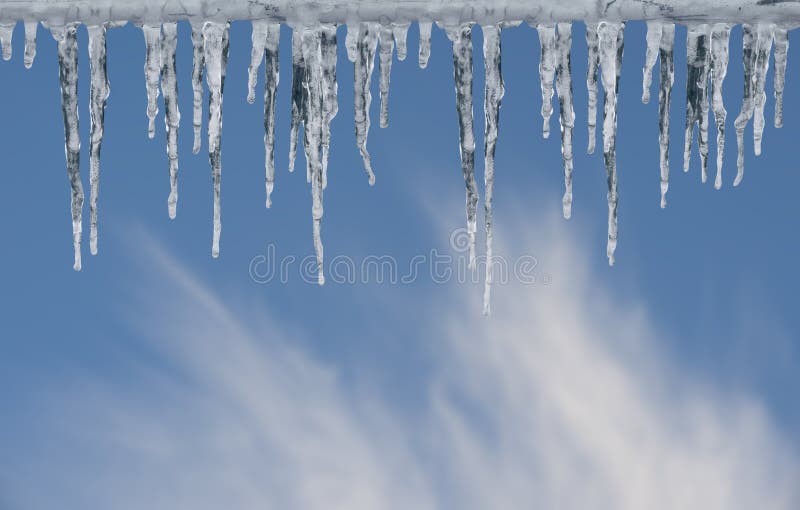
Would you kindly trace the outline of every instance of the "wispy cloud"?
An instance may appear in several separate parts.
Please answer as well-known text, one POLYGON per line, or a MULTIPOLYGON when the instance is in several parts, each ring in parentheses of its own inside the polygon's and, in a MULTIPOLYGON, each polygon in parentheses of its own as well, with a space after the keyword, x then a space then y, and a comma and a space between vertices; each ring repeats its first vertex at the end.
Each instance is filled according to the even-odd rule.
MULTIPOLYGON (((155 283, 143 289, 147 298, 132 309, 155 361, 134 371, 130 385, 109 387, 90 381, 60 393, 45 415, 52 427, 50 454, 31 458, 11 488, 11 501, 23 508, 188 509, 406 509, 447 508, 669 510, 793 509, 800 507, 800 464, 792 445, 781 434, 754 394, 730 393, 682 369, 658 347, 665 340, 650 326, 646 310, 631 302, 617 303, 580 261, 579 251, 564 228, 547 230, 547 251, 540 257, 555 278, 547 288, 506 287, 495 295, 494 316, 488 320, 464 309, 457 294, 442 310, 440 323, 419 325, 420 333, 438 338, 426 399, 412 416, 392 408, 390 396, 340 380, 336 367, 324 364, 299 348, 289 325, 223 300, 153 243, 155 283)), ((523 245, 526 229, 505 228, 523 245)))

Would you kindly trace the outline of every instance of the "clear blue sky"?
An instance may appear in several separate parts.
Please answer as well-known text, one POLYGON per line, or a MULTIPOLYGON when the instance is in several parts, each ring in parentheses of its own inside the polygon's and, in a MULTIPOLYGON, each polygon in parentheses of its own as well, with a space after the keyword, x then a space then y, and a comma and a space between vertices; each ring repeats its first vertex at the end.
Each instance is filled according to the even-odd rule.
MULTIPOLYGON (((696 148, 689 175, 681 172, 685 94, 685 27, 677 28, 669 206, 659 209, 657 105, 640 103, 645 27, 641 22, 628 25, 621 85, 617 153, 620 188, 620 239, 615 268, 605 263, 606 195, 602 154, 587 155, 584 26, 575 24, 572 60, 576 111, 573 220, 559 220, 563 182, 556 103, 550 140, 541 139, 538 38, 527 25, 503 32, 503 72, 506 86, 497 154, 495 199, 496 253, 511 260, 534 255, 540 278, 536 285, 498 285, 492 318, 480 317, 480 285, 434 282, 424 273, 413 284, 310 285, 292 271, 287 283, 256 284, 249 275, 250 262, 273 246, 278 257, 311 255, 311 199, 301 154, 294 175, 287 168, 291 73, 290 31, 282 29, 276 144, 277 177, 272 210, 264 209, 263 106, 246 102, 251 27, 233 23, 224 104, 221 257, 211 259, 211 185, 206 138, 200 155, 192 155, 189 26, 180 24, 178 55, 180 107, 180 195, 177 220, 167 219, 168 172, 161 104, 155 140, 147 140, 143 34, 131 25, 108 32, 108 68, 111 86, 102 156, 99 256, 88 254, 88 221, 84 221, 84 271, 74 273, 55 43, 40 26, 37 58, 31 71, 22 66, 22 25, 16 27, 14 59, 0 63, 0 145, 5 188, 0 209, 4 222, 0 275, 0 509, 38 508, 221 508, 272 508, 489 508, 587 508, 659 508, 684 496, 706 508, 767 508, 790 508, 800 500, 796 487, 781 478, 799 473, 800 318, 797 313, 800 249, 795 223, 800 213, 795 142, 800 110, 796 59, 790 48, 783 129, 773 129, 772 75, 770 71, 763 156, 753 157, 751 127, 746 133, 745 182, 734 190, 736 146, 732 123, 742 103, 741 28, 734 28, 725 94, 729 128, 723 190, 701 184, 696 148)), ((405 268, 416 255, 451 252, 449 234, 465 222, 450 49, 444 33, 434 28, 432 57, 426 71, 416 65, 416 25, 409 32, 409 58, 393 66, 389 129, 378 128, 377 64, 374 77, 370 147, 378 183, 370 189, 356 148, 352 116, 352 71, 339 30, 339 114, 334 121, 323 231, 326 258, 392 255, 405 268)), ((88 62, 86 30, 79 29, 82 172, 88 201, 88 62)), ((475 89, 478 178, 482 184, 483 62, 477 50, 475 89)))

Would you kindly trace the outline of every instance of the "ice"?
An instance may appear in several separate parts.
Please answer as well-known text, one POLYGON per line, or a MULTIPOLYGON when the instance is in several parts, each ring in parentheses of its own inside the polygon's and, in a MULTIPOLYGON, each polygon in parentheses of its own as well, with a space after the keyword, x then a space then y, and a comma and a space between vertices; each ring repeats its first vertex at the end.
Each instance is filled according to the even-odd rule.
POLYGON ((325 121, 325 109, 326 88, 323 67, 322 42, 323 32, 328 32, 328 38, 335 28, 325 28, 318 26, 311 28, 306 27, 300 30, 302 55, 305 65, 306 76, 303 85, 306 95, 307 106, 304 119, 304 146, 308 172, 311 177, 312 195, 312 208, 313 240, 317 262, 319 285, 323 285, 325 281, 323 268, 323 247, 321 239, 321 223, 323 215, 323 187, 321 154, 323 137, 322 132, 325 121))
POLYGON ((483 304, 483 313, 489 315, 491 308, 491 289, 493 281, 493 242, 492 219, 492 206, 494 182, 494 166, 495 150, 498 136, 499 112, 504 92, 504 87, 501 69, 501 45, 500 36, 501 28, 497 25, 486 25, 482 27, 483 37, 483 51, 485 67, 485 91, 484 102, 485 124, 485 172, 484 176, 485 192, 484 206, 485 210, 486 245, 486 262, 483 304))
POLYGON ((660 192, 661 196, 660 205, 662 209, 666 207, 666 196, 669 186, 669 150, 670 140, 669 135, 670 117, 671 95, 674 82, 674 46, 675 24, 663 24, 659 51, 660 67, 659 98, 659 150, 660 172, 660 192))
POLYGON ((289 171, 294 172, 298 136, 300 125, 304 115, 305 101, 303 83, 305 79, 305 67, 302 52, 302 35, 297 27, 293 27, 292 38, 292 60, 291 115, 290 136, 289 159, 289 171))
POLYGON ((643 70, 643 87, 642 102, 645 104, 649 103, 650 97, 650 90, 652 82, 652 71, 658 58, 661 44, 663 28, 664 23, 656 21, 647 22, 646 46, 647 44, 645 63, 643 70))
POLYGON ((459 121, 460 145, 460 151, 462 170, 466 186, 466 200, 467 226, 469 253, 469 268, 474 270, 476 262, 475 247, 475 237, 477 229, 477 205, 478 197, 477 186, 474 173, 474 156, 475 146, 473 120, 473 95, 472 91, 473 79, 473 52, 471 34, 471 24, 464 24, 456 26, 444 26, 445 30, 452 43, 456 104, 459 121))
POLYGON ((540 81, 542 100, 541 115, 543 119, 543 136, 545 139, 549 138, 550 130, 550 119, 553 109, 552 102, 554 77, 556 69, 556 28, 554 24, 541 24, 536 26, 539 38, 541 50, 539 68, 540 81))
MULTIPOLYGON (((578 4, 546 0, 533 11, 524 1, 499 8, 479 4, 441 3, 416 12, 418 6, 388 2, 319 4, 312 10, 285 11, 289 3, 277 2, 264 13, 253 4, 235 0, 216 7, 190 1, 174 12, 166 9, 157 16, 150 3, 129 2, 112 13, 102 5, 64 10, 76 0, 46 3, 48 14, 42 19, 58 43, 67 168, 70 181, 75 269, 80 269, 83 195, 79 166, 77 18, 86 23, 89 37, 89 116, 90 252, 97 254, 100 157, 109 84, 106 68, 106 31, 119 24, 114 18, 129 19, 141 27, 145 40, 145 74, 149 138, 154 137, 159 95, 164 95, 166 148, 170 173, 169 216, 175 218, 177 203, 179 109, 176 64, 178 21, 187 19, 191 22, 194 153, 202 146, 203 74, 209 88, 208 119, 208 147, 213 186, 213 257, 218 257, 221 231, 221 150, 222 104, 228 48, 229 19, 246 19, 252 22, 247 101, 255 103, 259 67, 264 62, 264 136, 266 207, 271 207, 275 181, 276 97, 279 80, 280 21, 292 27, 292 72, 289 170, 293 170, 302 125, 307 179, 311 187, 313 238, 320 283, 324 283, 321 229, 333 120, 338 115, 337 28, 346 23, 346 57, 354 63, 354 135, 371 185, 376 181, 367 144, 370 125, 371 82, 377 56, 380 63, 380 127, 388 127, 389 97, 394 51, 401 62, 408 55, 407 36, 411 21, 419 22, 419 67, 426 67, 430 58, 432 22, 442 27, 452 44, 457 113, 459 122, 459 153, 465 185, 469 267, 475 269, 478 191, 475 172, 472 26, 482 25, 485 72, 484 190, 485 194, 486 261, 484 311, 489 314, 493 279, 492 214, 496 147, 504 85, 501 73, 501 30, 520 23, 508 20, 534 20, 541 47, 539 66, 544 138, 549 136, 554 94, 558 97, 562 156, 564 172, 563 217, 572 217, 574 103, 571 64, 572 25, 565 21, 586 17, 588 153, 595 151, 598 98, 598 71, 603 85, 603 154, 607 177, 608 222, 607 257, 613 266, 618 236, 618 177, 616 164, 617 108, 624 47, 624 19, 635 18, 647 20, 646 48, 642 70, 642 102, 649 103, 655 65, 660 61, 658 115, 661 208, 665 207, 669 187, 670 107, 674 76, 674 19, 690 20, 687 26, 687 82, 684 169, 688 169, 696 125, 702 182, 707 181, 709 113, 713 112, 716 129, 717 170, 713 186, 721 188, 727 114, 723 99, 732 27, 743 20, 744 91, 741 110, 734 123, 737 137, 737 186, 742 182, 744 161, 744 130, 753 118, 754 154, 760 155, 765 122, 766 84, 770 54, 775 45, 775 127, 782 127, 789 31, 800 17, 798 2, 766 2, 758 8, 737 1, 716 3, 713 17, 704 13, 701 5, 677 4, 665 10, 633 0, 620 0, 599 6, 589 0, 578 4)), ((23 64, 31 68, 36 54, 37 16, 45 11, 43 2, 13 2, 0 13, 0 45, 4 59, 11 59, 14 19, 24 20, 25 47, 23 64)))
POLYGON ((193 66, 192 77, 193 101, 193 129, 194 133, 193 150, 193 154, 198 154, 201 148, 202 110, 203 88, 202 84, 203 76, 203 70, 205 65, 203 44, 202 25, 192 23, 193 66))
POLYGON ((275 175, 275 153, 274 149, 275 139, 275 117, 277 89, 279 82, 279 54, 280 24, 268 24, 265 34, 264 48, 265 70, 264 117, 265 136, 264 134, 265 155, 266 207, 271 208, 271 195, 274 189, 275 175))
POLYGON ((51 32, 57 42, 58 50, 59 74, 60 81, 65 134, 65 150, 67 169, 71 190, 71 209, 74 257, 74 270, 81 271, 81 265, 82 209, 84 200, 84 193, 80 175, 80 143, 78 119, 78 61, 77 24, 71 23, 64 26, 51 26, 51 32))
POLYGON ((572 135, 575 118, 572 95, 571 60, 571 48, 572 40, 570 23, 559 23, 557 27, 556 46, 557 64, 556 75, 556 88, 559 100, 561 137, 561 148, 564 167, 565 191, 563 198, 563 215, 565 219, 570 219, 572 212, 572 202, 573 198, 572 189, 573 158, 572 153, 572 135))
POLYGON ((687 77, 686 110, 684 153, 684 172, 688 172, 690 161, 690 153, 693 136, 693 129, 695 124, 699 126, 698 143, 701 162, 701 179, 704 184, 707 178, 708 150, 708 74, 710 63, 709 45, 710 41, 710 29, 708 24, 693 24, 688 26, 687 33, 687 77))
POLYGON ((327 188, 327 171, 331 140, 331 122, 338 112, 338 88, 336 72, 337 56, 337 46, 336 25, 321 25, 320 31, 321 59, 321 68, 324 88, 323 93, 323 113, 321 138, 322 148, 321 164, 322 168, 322 189, 327 188))
POLYGON ((0 23, 0 46, 2 46, 2 56, 3 60, 8 61, 12 58, 12 39, 13 33, 16 23, 12 22, 13 23, 0 23))
POLYGON ((431 52, 431 41, 432 23, 429 21, 420 20, 418 24, 419 32, 420 36, 418 61, 419 67, 423 69, 427 67, 431 52))
POLYGON ((357 144, 361 154, 370 185, 375 185, 375 176, 371 164, 370 156, 367 147, 367 140, 370 123, 369 112, 371 101, 370 87, 379 35, 380 25, 376 23, 360 23, 359 28, 359 34, 357 40, 357 54, 354 69, 354 115, 357 144))
POLYGON ((774 59, 775 63, 774 82, 775 114, 774 125, 777 129, 783 127, 783 95, 784 91, 787 62, 787 56, 789 43, 787 28, 776 27, 774 33, 774 59))
POLYGON ((98 218, 97 205, 99 194, 100 170, 100 153, 104 130, 104 115, 106 104, 110 91, 107 73, 106 40, 106 25, 88 26, 90 70, 90 167, 90 251, 92 255, 96 255, 98 250, 98 218))
POLYGON ((407 54, 407 34, 410 27, 410 23, 392 23, 392 29, 396 49, 398 61, 405 61, 407 54))
POLYGON ((712 104, 717 130, 717 171, 714 185, 715 189, 720 189, 722 185, 722 171, 725 142, 725 125, 727 114, 724 105, 722 91, 729 60, 729 44, 731 25, 724 23, 713 24, 711 35, 711 70, 712 104))
POLYGON ((155 121, 158 111, 159 84, 161 67, 161 25, 143 25, 142 28, 145 40, 146 48, 145 64, 144 69, 146 81, 148 104, 147 108, 148 126, 148 137, 153 140, 155 133, 155 121))
POLYGON ((761 146, 761 138, 764 125, 763 108, 766 98, 764 90, 769 61, 769 53, 772 42, 774 26, 770 24, 743 24, 744 95, 741 110, 734 123, 736 129, 738 154, 737 161, 737 173, 733 186, 738 186, 743 179, 744 167, 744 130, 751 118, 756 117, 754 121, 754 150, 756 155, 760 154, 761 146))
POLYGON ((178 103, 178 91, 176 69, 177 23, 170 22, 162 24, 161 87, 164 98, 165 110, 165 126, 167 141, 167 154, 169 162, 170 192, 168 199, 168 214, 171 219, 175 219, 178 196, 178 134, 180 123, 180 115, 178 103))
POLYGON ((592 155, 595 151, 596 139, 596 125, 598 96, 597 81, 597 77, 599 62, 599 48, 598 25, 595 23, 586 22, 586 36, 588 52, 587 77, 586 81, 587 85, 588 99, 588 145, 587 152, 592 155))
POLYGON ((248 94, 247 99, 248 103, 253 104, 255 100, 258 68, 260 67, 261 63, 264 58, 267 34, 272 24, 266 20, 254 20, 251 24, 252 28, 251 41, 251 61, 248 70, 248 94))
POLYGON ((618 237, 617 212, 618 202, 616 156, 617 98, 618 92, 622 42, 624 31, 624 23, 600 22, 598 26, 599 44, 600 70, 604 93, 603 139, 605 164, 607 172, 608 192, 608 230, 607 253, 609 264, 613 266, 618 237))
POLYGON ((379 39, 380 39, 379 68, 380 96, 381 101, 380 108, 380 115, 379 124, 381 128, 387 128, 389 124, 389 93, 393 51, 394 49, 394 37, 392 27, 387 25, 381 25, 379 39))
POLYGON ((222 106, 225 69, 227 64, 228 42, 228 27, 227 23, 205 22, 202 29, 204 45, 205 72, 209 93, 209 111, 208 134, 209 153, 212 170, 213 192, 213 224, 212 257, 217 258, 219 254, 219 247, 221 231, 221 208, 220 199, 221 177, 221 150, 222 106))
POLYGON ((774 24, 762 24, 757 25, 758 38, 756 62, 754 81, 755 81, 754 118, 754 152, 756 156, 761 155, 762 138, 765 125, 765 117, 764 113, 765 109, 766 99, 765 87, 770 55, 774 36, 774 24))
POLYGON ((38 25, 38 22, 25 21, 24 26, 25 42, 24 55, 24 64, 25 68, 29 69, 32 67, 36 54, 36 37, 38 25))
POLYGON ((355 63, 357 58, 358 52, 357 42, 359 37, 360 24, 356 23, 348 23, 346 27, 346 34, 345 45, 348 59, 351 63, 355 63))

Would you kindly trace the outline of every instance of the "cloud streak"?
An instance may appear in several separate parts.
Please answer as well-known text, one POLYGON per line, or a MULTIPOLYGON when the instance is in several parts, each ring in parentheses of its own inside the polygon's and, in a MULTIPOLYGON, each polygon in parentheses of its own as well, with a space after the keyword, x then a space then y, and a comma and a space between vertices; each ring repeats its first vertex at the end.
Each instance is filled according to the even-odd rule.
MULTIPOLYGON (((420 335, 435 337, 433 371, 425 382, 427 398, 410 411, 392 408, 390 396, 370 389, 367 383, 345 383, 333 367, 302 351, 288 325, 223 300, 152 242, 154 281, 142 286, 142 301, 131 304, 142 338, 154 361, 134 369, 130 384, 109 386, 91 379, 66 388, 44 404, 46 455, 31 455, 15 476, 8 475, 12 503, 22 508, 190 509, 484 509, 612 509, 617 510, 798 508, 800 465, 793 447, 781 434, 754 394, 730 393, 681 368, 658 347, 667 340, 654 331, 644 310, 635 303, 614 304, 616 299, 579 261, 580 250, 564 228, 544 228, 547 250, 539 259, 556 278, 547 288, 511 285, 496 294, 491 320, 466 311, 457 292, 441 312, 441 322, 420 324, 420 335)), ((527 228, 506 228, 522 246, 527 228)))

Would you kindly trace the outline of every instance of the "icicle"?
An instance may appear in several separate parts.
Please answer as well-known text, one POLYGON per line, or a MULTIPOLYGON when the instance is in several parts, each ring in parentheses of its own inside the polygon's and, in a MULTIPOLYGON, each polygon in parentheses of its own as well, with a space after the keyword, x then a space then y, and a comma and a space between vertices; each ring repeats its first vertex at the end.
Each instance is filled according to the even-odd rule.
POLYGON ((265 37, 265 83, 264 106, 264 120, 265 134, 264 138, 265 148, 266 188, 266 208, 271 207, 271 194, 274 188, 275 172, 274 144, 275 140, 275 110, 276 96, 279 79, 279 55, 280 23, 268 24, 265 37))
POLYGON ((549 138, 550 130, 550 119, 553 109, 552 103, 553 91, 553 84, 556 67, 556 39, 555 25, 551 24, 541 24, 536 26, 539 37, 541 49, 541 55, 539 67, 539 71, 541 87, 542 101, 541 113, 543 120, 543 136, 545 139, 549 138))
POLYGON ((392 60, 394 46, 393 35, 391 27, 387 25, 382 25, 380 31, 380 66, 379 71, 380 93, 381 104, 380 107, 380 119, 379 124, 381 128, 386 128, 389 124, 389 95, 392 60))
POLYGON ((162 50, 161 87, 164 98, 165 110, 165 125, 167 141, 167 154, 169 162, 171 190, 168 199, 168 214, 171 219, 176 218, 176 212, 178 196, 178 133, 180 122, 180 115, 178 101, 178 92, 176 72, 177 23, 173 22, 163 23, 161 44, 162 50))
POLYGON ((709 26, 705 24, 690 24, 687 28, 687 77, 686 110, 684 153, 684 172, 688 172, 694 125, 697 124, 699 128, 698 137, 698 143, 701 162, 701 179, 704 184, 707 179, 708 151, 708 71, 710 62, 709 49, 709 26))
POLYGON ((294 172, 297 142, 300 124, 304 116, 305 102, 303 84, 305 77, 305 69, 302 54, 302 37, 299 29, 293 28, 292 41, 292 103, 290 133, 289 171, 294 172))
POLYGON ((193 128, 194 132, 193 153, 198 154, 201 147, 202 109, 203 86, 202 88, 203 72, 205 64, 203 46, 202 26, 193 23, 192 25, 193 65, 192 79, 193 97, 193 128))
POLYGON ((645 64, 643 70, 643 84, 642 103, 647 104, 650 100, 650 90, 652 82, 652 71, 658 57, 662 38, 663 23, 659 22, 647 22, 647 32, 646 39, 647 47, 645 64))
POLYGON ((769 59, 772 47, 775 26, 772 24, 758 24, 758 50, 756 62, 755 89, 754 126, 753 130, 754 136, 754 153, 757 157, 761 154, 762 140, 765 123, 765 113, 766 95, 765 91, 766 77, 769 65, 769 59))
POLYGON ((572 203, 572 175, 573 171, 572 138, 575 117, 573 105, 572 92, 571 63, 571 46, 572 42, 571 23, 559 23, 557 27, 556 50, 557 63, 556 76, 556 90, 558 95, 560 111, 561 145, 564 169, 565 185, 565 193, 563 197, 563 215, 566 220, 571 217, 572 203))
POLYGON ((418 64, 421 69, 426 69, 431 53, 431 39, 432 23, 429 21, 419 21, 418 25, 420 37, 419 46, 418 64))
POLYGON ((80 143, 78 119, 78 65, 77 24, 73 23, 65 26, 52 27, 51 31, 58 44, 58 50, 59 72, 62 96, 62 110, 64 119, 65 135, 65 150, 68 175, 71 187, 71 211, 73 232, 74 268, 77 272, 81 269, 82 210, 84 199, 84 194, 80 174, 80 143))
POLYGON ((258 69, 264 57, 267 31, 272 24, 264 20, 253 20, 251 24, 252 25, 251 46, 251 61, 248 70, 248 93, 247 100, 252 105, 255 101, 258 69))
POLYGON ((224 79, 224 71, 227 61, 227 33, 228 29, 226 23, 206 22, 203 26, 204 54, 207 84, 210 92, 209 103, 209 112, 208 135, 209 153, 212 171, 214 201, 212 255, 215 258, 219 256, 219 243, 221 231, 221 214, 220 199, 221 177, 221 153, 220 149, 222 118, 222 107, 224 79))
POLYGON ((601 22, 598 26, 599 42, 600 67, 605 99, 604 104, 603 129, 604 156, 608 180, 608 231, 607 254, 610 266, 614 264, 614 253, 616 248, 618 236, 617 217, 618 196, 617 185, 617 175, 615 154, 616 142, 617 110, 618 68, 620 41, 622 37, 624 25, 620 23, 601 22))
POLYGON ((715 121, 717 129, 717 171, 714 185, 715 189, 720 189, 722 184, 722 170, 725 140, 725 125, 727 113, 724 105, 722 91, 723 83, 726 77, 729 58, 729 44, 731 25, 722 23, 713 25, 711 36, 711 66, 712 102, 715 121))
POLYGON ((336 73, 337 53, 336 25, 321 25, 321 61, 324 90, 323 103, 323 118, 321 138, 322 148, 322 185, 324 190, 327 186, 327 172, 331 135, 331 122, 338 112, 338 89, 336 73))
POLYGON ((599 50, 598 27, 597 23, 590 23, 586 22, 586 36, 588 51, 587 87, 588 95, 588 147, 587 151, 590 155, 594 153, 596 142, 596 126, 598 94, 597 83, 597 75, 599 63, 599 50))
POLYGON ((91 83, 90 92, 90 214, 90 251, 92 255, 97 255, 98 222, 97 203, 99 195, 100 163, 100 153, 104 130, 104 114, 110 91, 108 80, 106 62, 106 26, 87 26, 89 39, 90 76, 91 83))
POLYGON ((0 24, 0 46, 2 46, 2 56, 3 60, 8 61, 12 58, 12 38, 14 29, 16 24, 14 21, 10 23, 4 23, 0 24))
POLYGON ((475 236, 477 228, 477 186, 474 173, 474 154, 475 146, 473 122, 473 96, 472 92, 473 78, 473 53, 470 24, 464 24, 457 26, 444 26, 448 37, 452 41, 453 47, 454 76, 456 96, 456 105, 459 118, 461 163, 466 186, 467 231, 469 238, 469 269, 475 269, 475 236))
POLYGON ((398 61, 404 61, 407 55, 407 33, 411 23, 393 23, 392 26, 393 37, 396 47, 398 61))
POLYGON ((323 247, 321 239, 321 222, 323 215, 323 190, 321 152, 322 148, 322 131, 325 120, 325 80, 322 59, 322 28, 306 29, 302 30, 302 54, 307 75, 303 83, 306 91, 306 102, 307 106, 304 118, 304 146, 307 165, 311 176, 312 194, 312 205, 313 237, 318 269, 318 284, 323 285, 325 281, 323 267, 323 247))
POLYGON ((483 36, 483 50, 486 76, 485 83, 484 111, 485 115, 485 198, 486 260, 485 277, 483 303, 483 313, 487 316, 490 312, 491 288, 493 281, 493 243, 492 220, 492 207, 494 180, 494 167, 495 149, 498 137, 499 113, 502 98, 504 94, 504 87, 501 70, 501 54, 500 27, 496 25, 482 26, 483 36))
POLYGON ((25 41, 24 58, 24 64, 25 68, 29 69, 32 67, 36 54, 36 35, 38 26, 38 22, 34 21, 31 22, 27 21, 24 24, 25 41))
POLYGON ((785 78, 787 63, 787 56, 789 43, 788 38, 788 32, 786 28, 776 27, 774 33, 774 57, 775 65, 774 84, 775 114, 774 125, 777 129, 783 127, 783 97, 785 82, 785 78))
POLYGON ((354 104, 354 117, 357 143, 361 154, 370 185, 374 185, 375 176, 371 166, 370 156, 367 150, 367 140, 370 123, 369 112, 371 101, 370 86, 378 40, 379 25, 375 23, 361 23, 359 29, 359 36, 357 41, 358 55, 355 63, 354 80, 354 89, 355 93, 354 104))
POLYGON ((765 96, 764 89, 769 60, 769 55, 773 34, 773 25, 765 24, 752 25, 743 24, 744 93, 741 110, 734 123, 736 129, 738 150, 737 165, 737 175, 734 182, 734 186, 738 186, 743 178, 744 166, 744 131, 747 124, 755 114, 754 129, 755 153, 760 154, 761 138, 764 124, 763 113, 763 106, 765 102, 765 96), (758 115, 759 104, 761 109, 761 116, 759 122, 758 115))
POLYGON ((674 46, 675 24, 662 24, 662 33, 659 52, 660 64, 659 105, 659 130, 660 188, 661 198, 660 205, 662 209, 666 207, 666 195, 669 185, 669 134, 670 116, 671 94, 674 82, 674 46))
POLYGON ((161 27, 157 25, 143 25, 142 28, 145 39, 146 49, 146 60, 144 68, 147 90, 148 101, 147 114, 149 120, 148 129, 148 137, 153 140, 155 132, 155 118, 158 112, 159 80, 159 75, 161 68, 161 51, 160 47, 161 31, 161 27))
POLYGON ((346 26, 347 29, 346 34, 345 45, 349 62, 355 63, 357 58, 358 52, 357 43, 359 35, 359 29, 360 25, 357 23, 348 23, 346 26))

